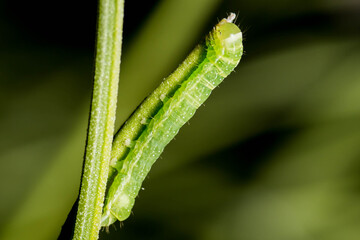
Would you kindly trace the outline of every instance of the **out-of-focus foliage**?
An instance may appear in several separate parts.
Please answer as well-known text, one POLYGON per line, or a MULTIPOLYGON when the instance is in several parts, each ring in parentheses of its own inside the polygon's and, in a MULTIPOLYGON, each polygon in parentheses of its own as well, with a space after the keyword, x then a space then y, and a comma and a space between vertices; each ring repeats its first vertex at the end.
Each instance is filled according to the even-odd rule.
MULTIPOLYGON (((101 234, 101 239, 180 239, 309 240, 313 239, 352 240, 360 237, 360 176, 360 24, 360 4, 356 1, 241 1, 237 0, 217 1, 194 0, 190 1, 148 1, 142 9, 131 1, 125 3, 124 55, 122 61, 117 126, 121 124, 141 100, 165 77, 171 72, 191 48, 217 21, 231 11, 239 14, 237 21, 244 32, 245 55, 236 71, 218 88, 190 122, 170 144, 153 168, 135 205, 132 216, 119 228, 101 234)), ((40 3, 3 1, 0 10, 0 169, 0 239, 55 239, 77 195, 81 171, 93 71, 92 67, 95 32, 96 0, 86 4, 86 9, 69 1, 57 3, 44 2, 40 3)))

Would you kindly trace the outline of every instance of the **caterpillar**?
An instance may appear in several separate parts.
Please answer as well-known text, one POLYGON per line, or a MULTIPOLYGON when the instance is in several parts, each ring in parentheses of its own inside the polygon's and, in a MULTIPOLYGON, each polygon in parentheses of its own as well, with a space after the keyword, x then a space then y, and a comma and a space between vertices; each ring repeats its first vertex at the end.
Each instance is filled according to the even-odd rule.
POLYGON ((233 22, 236 14, 232 13, 227 18, 220 21, 205 38, 205 42, 198 45, 173 74, 163 81, 157 89, 151 94, 144 101, 121 128, 114 138, 107 191, 101 221, 101 226, 107 227, 118 220, 122 221, 129 217, 136 198, 143 182, 153 164, 160 155, 165 147, 175 136, 183 125, 193 116, 195 112, 205 101, 209 96, 214 88, 218 86, 234 69, 240 61, 243 52, 242 37, 242 32, 233 22))

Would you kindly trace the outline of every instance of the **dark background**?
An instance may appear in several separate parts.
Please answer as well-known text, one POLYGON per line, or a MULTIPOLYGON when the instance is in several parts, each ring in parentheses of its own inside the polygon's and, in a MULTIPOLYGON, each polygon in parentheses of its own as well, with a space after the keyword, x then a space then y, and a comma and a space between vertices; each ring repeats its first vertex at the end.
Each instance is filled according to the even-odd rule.
MULTIPOLYGON (((99 239, 169 239, 320 240, 356 240, 360 235, 360 67, 360 2, 355 0, 275 1, 206 0, 158 1, 153 0, 143 2, 125 1, 124 38, 118 105, 117 128, 149 92, 177 66, 218 20, 233 12, 238 15, 237 22, 243 32, 245 53, 238 67, 213 94, 190 122, 169 145, 153 167, 136 202, 132 216, 120 226, 117 222, 110 230, 110 234, 102 231, 99 239)), ((56 239, 78 192, 85 141, 89 106, 92 87, 97 5, 97 1, 19 1, 1 0, 0 8, 0 239, 56 239)))

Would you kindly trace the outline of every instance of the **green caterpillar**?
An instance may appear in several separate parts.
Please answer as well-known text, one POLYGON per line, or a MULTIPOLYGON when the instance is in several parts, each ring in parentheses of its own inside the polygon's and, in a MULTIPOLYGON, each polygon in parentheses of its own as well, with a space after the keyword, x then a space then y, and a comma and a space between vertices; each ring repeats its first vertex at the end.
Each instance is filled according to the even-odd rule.
POLYGON ((101 222, 101 226, 108 226, 117 220, 122 221, 128 218, 142 184, 152 165, 160 155, 165 147, 175 136, 183 125, 193 116, 195 112, 205 101, 209 96, 214 88, 218 86, 226 76, 232 72, 239 62, 243 53, 242 34, 239 28, 232 23, 235 18, 235 14, 231 13, 227 19, 222 19, 207 36, 204 44, 198 45, 177 70, 160 84, 158 88, 145 100, 122 127, 115 137, 113 145, 111 168, 109 175, 108 187, 101 222))

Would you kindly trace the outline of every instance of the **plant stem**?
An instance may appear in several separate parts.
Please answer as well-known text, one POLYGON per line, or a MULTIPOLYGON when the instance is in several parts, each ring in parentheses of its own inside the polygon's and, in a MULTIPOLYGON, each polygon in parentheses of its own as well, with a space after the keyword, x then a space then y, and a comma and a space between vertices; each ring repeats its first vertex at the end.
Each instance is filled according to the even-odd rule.
POLYGON ((100 228, 100 222, 108 173, 110 156, 113 137, 119 76, 122 35, 124 0, 99 0, 99 7, 98 28, 94 83, 86 149, 85 154, 85 158, 80 195, 79 205, 76 220, 74 235, 74 239, 98 239, 98 235, 100 228))

